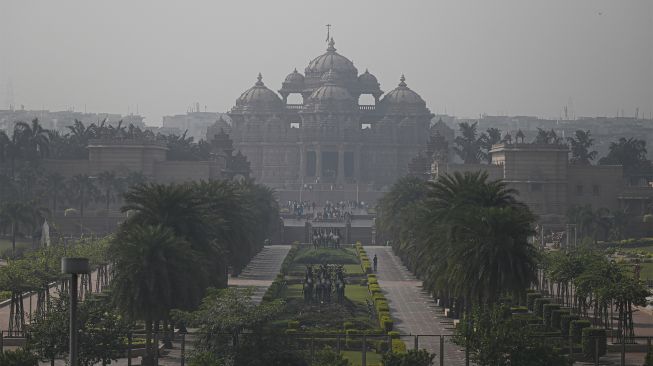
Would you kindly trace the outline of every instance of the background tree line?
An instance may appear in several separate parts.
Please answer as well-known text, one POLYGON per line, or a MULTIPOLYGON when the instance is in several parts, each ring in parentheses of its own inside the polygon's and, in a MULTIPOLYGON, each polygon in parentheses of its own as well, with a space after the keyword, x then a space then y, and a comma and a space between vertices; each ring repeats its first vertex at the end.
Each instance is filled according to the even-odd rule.
MULTIPOLYGON (((622 137, 615 141, 610 143, 608 155, 597 160, 597 151, 591 149, 595 142, 589 130, 576 130, 573 136, 565 138, 558 136, 554 130, 546 130, 538 128, 538 133, 531 142, 535 144, 568 144, 571 154, 570 163, 580 165, 590 165, 595 161, 602 165, 622 165, 624 169, 624 176, 636 183, 635 179, 642 175, 650 175, 653 169, 651 162, 647 157, 646 141, 639 139, 622 137)), ((491 163, 491 157, 489 152, 493 144, 518 142, 524 144, 525 136, 520 129, 514 138, 508 133, 503 135, 499 129, 491 128, 484 132, 478 132, 478 122, 470 123, 464 122, 459 124, 459 134, 454 141, 453 150, 465 164, 491 163)))

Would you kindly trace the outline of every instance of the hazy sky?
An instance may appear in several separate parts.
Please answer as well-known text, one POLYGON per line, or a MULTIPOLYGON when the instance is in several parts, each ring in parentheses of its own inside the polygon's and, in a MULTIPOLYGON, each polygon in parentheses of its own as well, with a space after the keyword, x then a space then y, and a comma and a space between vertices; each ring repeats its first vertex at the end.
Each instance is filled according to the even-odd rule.
POLYGON ((77 110, 120 113, 134 112, 137 105, 149 124, 159 124, 162 115, 185 113, 189 105, 198 102, 210 111, 225 111, 232 107, 236 98, 254 83, 259 70, 267 86, 278 91, 285 76, 296 67, 302 73, 309 61, 325 51, 326 24, 330 23, 338 52, 351 59, 361 73, 367 68, 378 78, 384 91, 392 90, 404 72, 409 86, 423 96, 432 111, 470 117, 499 113, 556 117, 570 100, 577 115, 615 116, 622 108, 626 115, 634 115, 636 106, 647 116, 653 111, 653 0, 545 0, 319 1, 218 1, 122 0, 100 1, 76 0, 0 0, 0 109, 7 108, 7 83, 13 83, 14 103, 32 109, 62 110, 72 106, 77 110))

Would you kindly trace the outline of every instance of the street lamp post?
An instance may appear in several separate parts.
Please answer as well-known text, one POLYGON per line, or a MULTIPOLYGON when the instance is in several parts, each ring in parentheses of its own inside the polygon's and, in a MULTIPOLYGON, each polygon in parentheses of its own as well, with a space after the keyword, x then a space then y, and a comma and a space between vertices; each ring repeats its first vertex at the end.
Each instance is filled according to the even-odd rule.
POLYGON ((90 273, 90 267, 88 258, 67 258, 65 257, 61 259, 61 269, 63 274, 71 274, 70 293, 70 321, 69 350, 70 366, 78 366, 77 319, 77 298, 78 276, 80 274, 86 274, 90 273))

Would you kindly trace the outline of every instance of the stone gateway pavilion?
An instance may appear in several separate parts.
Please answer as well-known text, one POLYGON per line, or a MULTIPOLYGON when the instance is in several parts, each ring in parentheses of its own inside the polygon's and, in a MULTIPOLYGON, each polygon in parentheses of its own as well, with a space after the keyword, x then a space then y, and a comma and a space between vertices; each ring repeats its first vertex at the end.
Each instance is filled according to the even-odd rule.
POLYGON ((207 132, 210 140, 222 129, 228 132, 234 142, 234 148, 241 151, 251 163, 252 174, 258 181, 277 188, 280 192, 306 189, 313 199, 330 199, 328 194, 321 196, 315 192, 339 190, 339 199, 356 199, 353 194, 375 191, 391 184, 398 178, 408 173, 408 164, 425 145, 430 134, 430 123, 433 115, 420 95, 409 88, 403 75, 394 89, 385 94, 374 75, 366 70, 361 74, 350 60, 336 51, 334 39, 330 38, 325 53, 313 59, 305 69, 303 74, 295 70, 287 76, 277 94, 265 85, 260 74, 255 84, 240 96, 228 114, 232 121, 231 126, 221 120, 207 132), (302 104, 289 104, 288 97, 294 94, 301 96, 302 104), (373 104, 361 104, 360 100, 366 94, 373 104))

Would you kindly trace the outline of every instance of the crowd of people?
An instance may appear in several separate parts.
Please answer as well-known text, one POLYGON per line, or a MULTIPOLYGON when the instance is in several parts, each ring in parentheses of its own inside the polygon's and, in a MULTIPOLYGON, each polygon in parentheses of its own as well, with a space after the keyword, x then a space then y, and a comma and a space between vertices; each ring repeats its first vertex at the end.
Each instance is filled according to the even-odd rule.
POLYGON ((323 203, 317 203, 313 201, 295 201, 289 200, 285 207, 289 213, 299 219, 306 219, 316 221, 328 221, 345 222, 351 219, 354 209, 362 209, 366 208, 365 202, 349 201, 345 201, 335 202, 327 201, 323 203))
POLYGON ((339 228, 314 228, 313 231, 312 242, 315 249, 320 248, 340 248, 340 243, 342 236, 339 228))

